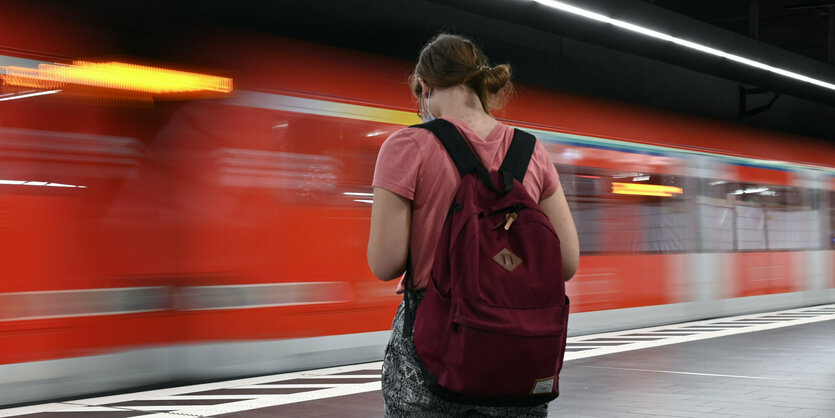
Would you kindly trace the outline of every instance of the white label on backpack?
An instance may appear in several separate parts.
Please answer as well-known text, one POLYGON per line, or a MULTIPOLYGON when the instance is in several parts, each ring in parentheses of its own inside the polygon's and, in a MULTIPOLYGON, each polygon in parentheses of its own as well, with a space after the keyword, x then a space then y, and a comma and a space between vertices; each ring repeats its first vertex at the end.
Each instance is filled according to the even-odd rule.
POLYGON ((553 388, 555 379, 553 376, 549 378, 536 380, 533 389, 531 393, 534 394, 540 394, 549 393, 553 392, 553 388))

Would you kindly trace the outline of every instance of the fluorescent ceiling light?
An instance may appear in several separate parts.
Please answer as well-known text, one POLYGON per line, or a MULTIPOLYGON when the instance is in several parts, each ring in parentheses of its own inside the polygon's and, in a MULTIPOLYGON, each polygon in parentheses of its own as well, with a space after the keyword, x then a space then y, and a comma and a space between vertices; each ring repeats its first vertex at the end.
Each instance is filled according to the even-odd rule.
POLYGON ((624 178, 641 176, 645 175, 642 173, 620 173, 622 174, 618 174, 611 176, 614 178, 624 178))
POLYGON ((532 0, 540 4, 580 16, 615 26, 658 39, 668 41, 689 48, 746 65, 775 73, 780 75, 826 88, 835 91, 835 84, 816 79, 800 74, 779 68, 750 59, 690 41, 620 20, 612 18, 559 1, 551 0, 532 0))
POLYGON ((0 185, 14 185, 37 186, 55 187, 74 188, 87 188, 87 186, 66 184, 41 181, 10 180, 0 179, 0 185))
POLYGON ((48 183, 44 186, 55 187, 75 188, 86 188, 86 186, 72 185, 68 184, 54 183, 48 183))
POLYGON ((387 133, 389 131, 383 130, 376 130, 364 135, 367 137, 372 137, 387 133))
POLYGON ((19 99, 36 96, 52 94, 60 92, 62 90, 51 90, 47 91, 40 91, 32 93, 12 95, 4 95, 4 97, 0 97, 0 101, 14 100, 19 99))
POLYGON ((731 193, 735 195, 750 194, 769 194, 770 191, 769 188, 747 188, 745 189, 741 189, 735 190, 735 191, 731 193))
POLYGON ((369 193, 351 192, 344 192, 343 194, 347 196, 353 196, 368 197, 372 197, 373 195, 373 193, 369 193))

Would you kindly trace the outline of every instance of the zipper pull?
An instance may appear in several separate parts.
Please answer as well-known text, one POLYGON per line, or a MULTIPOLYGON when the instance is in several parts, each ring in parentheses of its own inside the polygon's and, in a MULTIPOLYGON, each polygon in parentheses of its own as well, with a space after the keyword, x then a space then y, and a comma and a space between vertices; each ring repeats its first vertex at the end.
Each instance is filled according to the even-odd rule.
POLYGON ((508 231, 510 228, 512 224, 518 217, 518 213, 514 211, 515 212, 510 212, 506 214, 506 222, 504 226, 504 230, 508 231))

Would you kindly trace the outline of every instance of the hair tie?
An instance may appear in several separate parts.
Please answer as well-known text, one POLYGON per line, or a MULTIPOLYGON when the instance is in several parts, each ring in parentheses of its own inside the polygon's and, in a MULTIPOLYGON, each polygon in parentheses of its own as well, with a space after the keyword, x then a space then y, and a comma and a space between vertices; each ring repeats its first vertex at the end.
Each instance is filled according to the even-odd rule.
POLYGON ((474 70, 478 71, 479 70, 484 70, 489 71, 493 69, 487 65, 481 65, 479 66, 474 67, 474 70))

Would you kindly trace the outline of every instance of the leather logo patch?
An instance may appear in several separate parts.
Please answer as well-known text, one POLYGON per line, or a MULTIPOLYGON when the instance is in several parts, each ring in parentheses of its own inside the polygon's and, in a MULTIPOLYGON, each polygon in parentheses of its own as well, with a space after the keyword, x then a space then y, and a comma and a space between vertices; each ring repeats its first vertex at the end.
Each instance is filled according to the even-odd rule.
POLYGON ((522 264, 523 260, 506 248, 505 248, 494 256, 493 260, 508 271, 512 271, 522 264))

